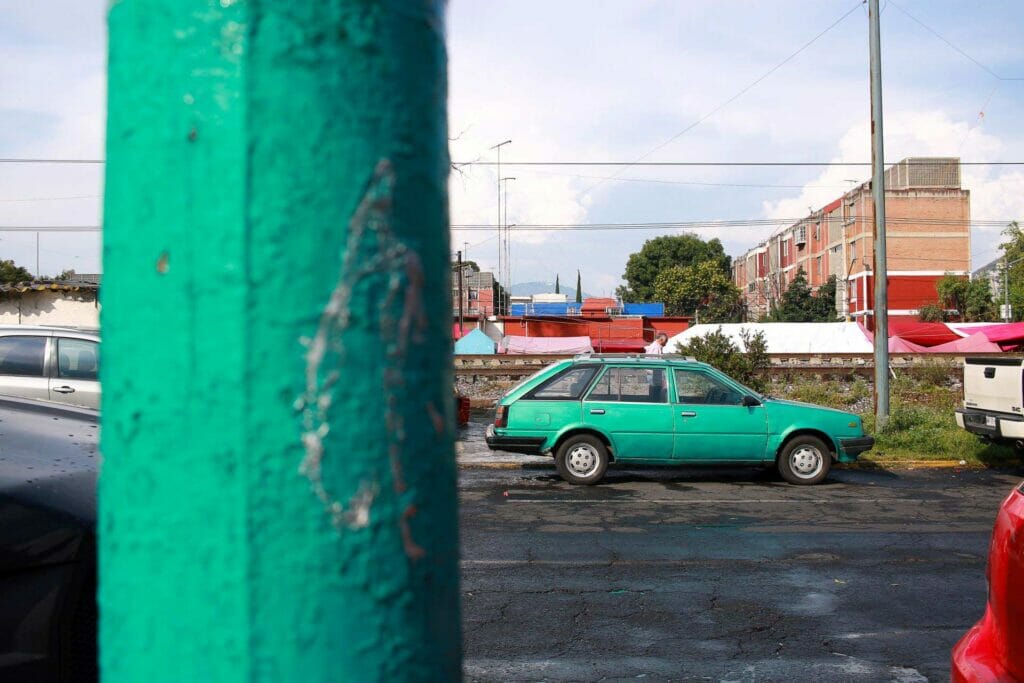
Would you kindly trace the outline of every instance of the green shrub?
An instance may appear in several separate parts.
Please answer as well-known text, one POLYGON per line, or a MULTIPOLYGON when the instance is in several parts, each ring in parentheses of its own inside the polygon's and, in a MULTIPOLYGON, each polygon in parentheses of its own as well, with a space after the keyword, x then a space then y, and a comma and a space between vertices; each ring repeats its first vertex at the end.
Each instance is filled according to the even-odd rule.
POLYGON ((687 345, 677 344, 678 353, 691 356, 720 370, 736 380, 757 390, 763 392, 765 387, 764 371, 770 367, 764 335, 760 332, 752 333, 745 331, 741 332, 744 351, 737 347, 727 335, 720 328, 706 335, 692 339, 687 345))

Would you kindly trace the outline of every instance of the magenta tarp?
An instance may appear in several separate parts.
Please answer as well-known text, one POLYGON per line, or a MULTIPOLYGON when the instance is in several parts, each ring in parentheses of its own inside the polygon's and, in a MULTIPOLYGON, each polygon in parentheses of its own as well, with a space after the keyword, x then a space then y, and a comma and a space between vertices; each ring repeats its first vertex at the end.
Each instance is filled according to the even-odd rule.
POLYGON ((989 341, 1004 344, 1024 344, 1024 322, 1016 323, 1000 323, 988 325, 958 325, 954 323, 947 325, 961 334, 974 335, 979 333, 984 334, 989 341))
POLYGON ((502 341, 499 352, 516 355, 541 354, 571 354, 592 352, 591 338, 587 336, 577 337, 538 337, 506 336, 502 341))
POLYGON ((888 349, 890 353, 917 353, 930 351, 930 348, 913 343, 899 336, 893 336, 889 338, 888 349))
POLYGON ((970 336, 934 346, 924 346, 911 342, 904 338, 899 336, 890 337, 888 347, 890 353, 996 353, 1002 350, 999 345, 991 341, 982 333, 977 333, 970 336))
POLYGON ((968 337, 924 349, 925 352, 944 353, 998 353, 1003 350, 998 344, 992 341, 983 332, 978 332, 968 337))

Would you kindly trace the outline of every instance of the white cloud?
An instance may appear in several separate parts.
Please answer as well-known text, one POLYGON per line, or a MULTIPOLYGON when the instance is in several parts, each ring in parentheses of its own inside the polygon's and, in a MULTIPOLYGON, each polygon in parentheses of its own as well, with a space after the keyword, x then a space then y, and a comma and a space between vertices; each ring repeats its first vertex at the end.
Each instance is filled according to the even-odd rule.
MULTIPOLYGON (((969 156, 970 161, 979 162, 999 160, 1011 151, 1011 146, 971 122, 954 120, 944 111, 905 111, 886 114, 885 121, 885 155, 889 163, 911 156, 969 156)), ((999 171, 997 166, 964 166, 961 170, 961 185, 971 191, 971 216, 973 220, 1010 220, 1024 215, 1024 173, 1017 171, 999 171)), ((870 179, 870 168, 862 166, 828 167, 809 183, 796 197, 763 201, 763 215, 772 218, 799 218, 839 197, 844 190, 836 188, 851 180, 862 182, 870 179)), ((862 122, 851 127, 841 138, 832 162, 870 160, 870 137, 868 123, 862 122)), ((994 258, 1000 228, 978 228, 972 230, 972 250, 975 268, 994 258)))

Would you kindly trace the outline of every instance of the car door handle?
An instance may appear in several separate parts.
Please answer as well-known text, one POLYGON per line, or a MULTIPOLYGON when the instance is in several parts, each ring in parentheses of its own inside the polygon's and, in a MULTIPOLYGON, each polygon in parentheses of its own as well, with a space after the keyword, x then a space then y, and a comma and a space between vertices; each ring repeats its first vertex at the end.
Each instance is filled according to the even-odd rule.
POLYGON ((66 386, 54 387, 52 391, 65 394, 74 393, 75 389, 72 387, 64 385, 66 386))
POLYGON ((606 411, 603 409, 591 409, 589 414, 600 415, 604 415, 606 411))
POLYGON ((697 413, 693 411, 683 411, 679 414, 683 417, 696 417, 697 413))

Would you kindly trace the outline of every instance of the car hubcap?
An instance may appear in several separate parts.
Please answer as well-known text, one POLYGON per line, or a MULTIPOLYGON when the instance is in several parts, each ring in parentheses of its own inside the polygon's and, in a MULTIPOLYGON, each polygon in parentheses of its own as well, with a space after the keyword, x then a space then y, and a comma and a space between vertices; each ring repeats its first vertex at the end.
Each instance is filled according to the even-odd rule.
POLYGON ((579 477, 587 477, 593 474, 597 469, 600 459, 598 452, 594 447, 588 444, 580 444, 573 447, 568 456, 567 461, 568 469, 575 475, 579 477))
POLYGON ((822 454, 817 448, 807 445, 799 447, 792 452, 790 456, 790 461, 791 469, 796 476, 801 478, 808 479, 812 478, 818 475, 822 469, 824 460, 822 454))

